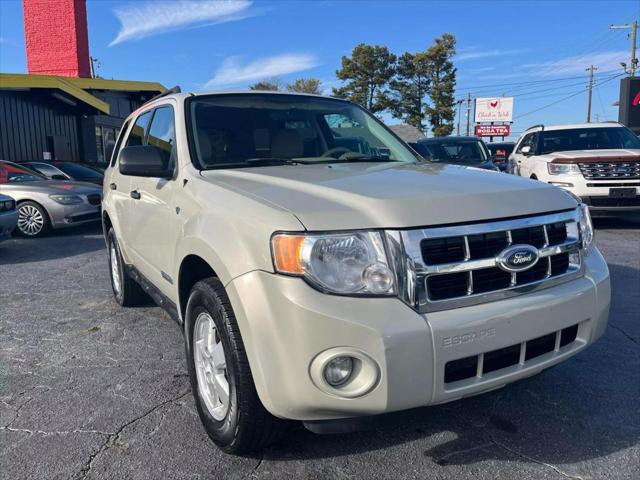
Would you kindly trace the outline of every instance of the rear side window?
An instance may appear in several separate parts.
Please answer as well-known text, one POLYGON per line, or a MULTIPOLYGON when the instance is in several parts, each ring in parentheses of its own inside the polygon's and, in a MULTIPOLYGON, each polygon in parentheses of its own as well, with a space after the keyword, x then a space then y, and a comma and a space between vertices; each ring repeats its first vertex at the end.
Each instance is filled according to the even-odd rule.
POLYGON ((144 140, 146 129, 148 125, 151 118, 151 110, 140 115, 136 120, 127 139, 125 146, 139 146, 144 144, 144 140))

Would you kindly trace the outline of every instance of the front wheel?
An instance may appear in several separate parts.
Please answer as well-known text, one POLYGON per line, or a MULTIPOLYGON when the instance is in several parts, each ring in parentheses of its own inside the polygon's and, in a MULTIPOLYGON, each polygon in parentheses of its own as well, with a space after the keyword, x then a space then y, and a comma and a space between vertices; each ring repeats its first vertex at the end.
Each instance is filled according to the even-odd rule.
POLYGON ((186 353, 191 385, 198 413, 208 435, 224 452, 237 454, 258 451, 277 440, 285 430, 287 422, 271 415, 263 406, 257 394, 237 323, 227 295, 221 282, 214 277, 199 282, 193 287, 188 301, 186 315, 186 353))
POLYGON ((45 235, 49 230, 51 226, 50 220, 46 211, 42 206, 35 202, 29 201, 23 201, 18 206, 18 217, 17 230, 19 234, 28 237, 37 237, 45 235))

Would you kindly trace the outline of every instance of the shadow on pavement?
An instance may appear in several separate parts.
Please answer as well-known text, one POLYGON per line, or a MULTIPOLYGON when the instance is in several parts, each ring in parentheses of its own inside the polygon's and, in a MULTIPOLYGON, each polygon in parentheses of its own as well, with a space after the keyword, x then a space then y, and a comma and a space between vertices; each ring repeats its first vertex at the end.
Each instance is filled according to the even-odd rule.
POLYGON ((46 236, 38 238, 13 237, 0 243, 0 265, 10 265, 50 260, 74 256, 106 248, 103 237, 100 223, 52 231, 46 236))

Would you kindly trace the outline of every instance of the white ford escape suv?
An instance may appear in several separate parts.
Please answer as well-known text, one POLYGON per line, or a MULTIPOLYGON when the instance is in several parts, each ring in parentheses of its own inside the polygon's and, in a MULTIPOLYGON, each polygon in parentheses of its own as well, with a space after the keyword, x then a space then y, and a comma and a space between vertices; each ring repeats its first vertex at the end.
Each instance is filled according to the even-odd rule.
POLYGON ((585 204, 589 205, 592 213, 603 214, 618 214, 628 212, 640 212, 640 139, 627 128, 617 123, 591 123, 587 124, 546 126, 541 125, 533 127, 524 132, 518 141, 510 159, 514 172, 518 175, 550 183, 567 190, 580 197, 585 204))
POLYGON ((288 420, 301 420, 314 432, 353 418, 450 401, 490 390, 538 373, 580 352, 602 335, 607 322, 610 298, 609 273, 595 244, 588 210, 571 195, 545 183, 458 166, 425 162, 376 118, 352 102, 316 96, 255 92, 214 94, 169 94, 144 105, 126 120, 104 179, 103 223, 108 247, 113 294, 122 306, 132 306, 150 296, 183 327, 192 390, 201 420, 212 440, 227 452, 255 451, 277 438, 288 420))

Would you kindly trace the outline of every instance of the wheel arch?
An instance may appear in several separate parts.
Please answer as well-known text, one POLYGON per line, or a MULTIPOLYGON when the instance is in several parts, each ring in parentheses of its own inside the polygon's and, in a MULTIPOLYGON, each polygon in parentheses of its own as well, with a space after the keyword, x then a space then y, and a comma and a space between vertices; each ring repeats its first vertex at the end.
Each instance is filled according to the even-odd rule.
POLYGON ((190 293, 192 288, 197 282, 206 278, 213 277, 219 278, 216 272, 207 260, 196 254, 189 254, 182 259, 178 272, 178 280, 177 284, 178 296, 178 307, 180 316, 185 322, 186 318, 186 308, 190 293))

